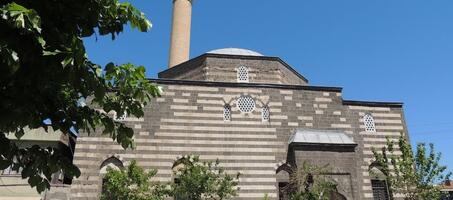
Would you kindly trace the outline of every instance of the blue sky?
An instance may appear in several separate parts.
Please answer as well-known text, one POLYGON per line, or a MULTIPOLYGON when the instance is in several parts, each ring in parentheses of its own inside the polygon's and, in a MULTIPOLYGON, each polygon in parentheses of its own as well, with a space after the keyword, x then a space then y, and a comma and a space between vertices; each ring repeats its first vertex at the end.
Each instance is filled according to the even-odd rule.
MULTIPOLYGON (((266 55, 280 57, 309 79, 312 85, 340 86, 344 88, 344 98, 355 100, 398 101, 404 102, 406 118, 413 143, 424 142, 433 142, 437 149, 443 153, 443 162, 453 171, 453 95, 452 91, 453 81, 453 1, 449 0, 426 1, 422 0, 384 0, 374 1, 352 0, 343 1, 333 0, 296 0, 276 1, 254 0, 196 0, 193 9, 191 58, 213 49, 228 47, 239 47, 255 50, 266 55)), ((97 63, 102 64, 112 61, 119 64, 128 62, 146 66, 148 77, 156 77, 158 72, 165 69, 168 59, 169 37, 171 17, 171 0, 157 0, 153 1, 133 0, 134 4, 146 14, 153 24, 153 28, 147 34, 128 29, 113 42, 110 37, 89 38, 85 40, 89 57, 97 63)))

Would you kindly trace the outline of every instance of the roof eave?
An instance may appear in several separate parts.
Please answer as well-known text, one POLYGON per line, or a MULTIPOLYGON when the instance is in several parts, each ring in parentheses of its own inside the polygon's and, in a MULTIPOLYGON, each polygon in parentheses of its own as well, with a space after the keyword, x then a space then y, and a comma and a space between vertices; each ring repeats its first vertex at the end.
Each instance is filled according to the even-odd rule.
POLYGON ((219 58, 225 58, 244 59, 256 59, 265 60, 276 61, 280 63, 297 76, 301 79, 308 84, 309 80, 299 73, 288 64, 284 61, 278 57, 267 56, 263 56, 241 55, 235 55, 219 54, 209 53, 205 53, 201 55, 191 59, 187 61, 170 68, 167 69, 158 73, 158 77, 161 77, 168 73, 175 70, 179 70, 179 68, 184 67, 188 67, 186 66, 190 63, 195 63, 208 57, 219 58))
POLYGON ((252 87, 261 88, 268 88, 285 89, 302 90, 319 91, 332 92, 336 92, 341 93, 343 88, 339 87, 314 86, 298 85, 273 84, 261 83, 244 83, 228 82, 206 81, 183 80, 175 79, 161 79, 163 78, 155 79, 151 79, 150 77, 149 81, 154 82, 158 84, 162 84, 185 85, 203 86, 222 87, 241 87, 248 88, 252 87))
POLYGON ((327 146, 344 147, 355 147, 359 145, 355 143, 316 143, 298 142, 291 142, 290 145, 295 146, 327 146))
POLYGON ((404 103, 400 102, 384 102, 370 101, 366 101, 348 100, 343 100, 343 105, 358 106, 377 107, 385 107, 402 108, 404 105, 404 103))

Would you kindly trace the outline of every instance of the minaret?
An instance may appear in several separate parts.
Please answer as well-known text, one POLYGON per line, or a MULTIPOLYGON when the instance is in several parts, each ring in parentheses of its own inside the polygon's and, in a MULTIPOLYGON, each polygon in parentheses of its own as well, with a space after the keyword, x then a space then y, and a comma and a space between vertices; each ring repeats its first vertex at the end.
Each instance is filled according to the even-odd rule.
POLYGON ((168 66, 170 68, 188 60, 189 59, 190 43, 191 22, 192 6, 192 0, 173 0, 173 9, 172 24, 170 49, 169 62, 168 66))

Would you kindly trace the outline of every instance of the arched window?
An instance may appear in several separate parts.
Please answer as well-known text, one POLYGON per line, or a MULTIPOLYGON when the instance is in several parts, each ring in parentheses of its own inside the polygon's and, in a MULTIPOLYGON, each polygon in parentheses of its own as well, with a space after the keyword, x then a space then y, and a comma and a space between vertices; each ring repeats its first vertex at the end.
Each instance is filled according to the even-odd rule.
POLYGON ((224 105, 223 112, 223 117, 224 121, 231 121, 231 107, 228 105, 224 105))
POLYGON ((264 122, 268 122, 270 119, 270 114, 269 107, 267 106, 263 106, 261 113, 262 115, 262 121, 264 122))
POLYGON ((373 199, 376 200, 387 200, 389 199, 388 186, 386 181, 384 180, 371 180, 373 195, 373 199))
POLYGON ((237 78, 238 82, 249 82, 249 77, 248 68, 244 66, 241 66, 237 68, 237 78))
POLYGON ((364 123, 365 127, 365 131, 368 132, 376 132, 375 122, 373 116, 370 114, 366 114, 363 118, 364 123))
POLYGON ((382 172, 381 167, 380 165, 376 163, 372 163, 370 166, 371 183, 373 195, 373 199, 376 200, 388 200, 390 195, 389 193, 388 184, 386 180, 386 175, 382 172))

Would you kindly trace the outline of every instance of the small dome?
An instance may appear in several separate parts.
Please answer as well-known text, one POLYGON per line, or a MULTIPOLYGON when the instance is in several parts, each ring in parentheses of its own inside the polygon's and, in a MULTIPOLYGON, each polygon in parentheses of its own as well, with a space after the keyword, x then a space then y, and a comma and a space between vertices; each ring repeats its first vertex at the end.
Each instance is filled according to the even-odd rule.
POLYGON ((224 48, 222 49, 218 49, 207 52, 207 53, 214 54, 235 55, 254 56, 264 56, 263 54, 250 50, 246 49, 236 48, 224 48))

